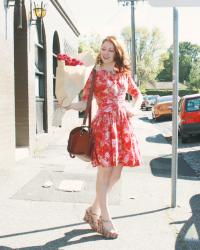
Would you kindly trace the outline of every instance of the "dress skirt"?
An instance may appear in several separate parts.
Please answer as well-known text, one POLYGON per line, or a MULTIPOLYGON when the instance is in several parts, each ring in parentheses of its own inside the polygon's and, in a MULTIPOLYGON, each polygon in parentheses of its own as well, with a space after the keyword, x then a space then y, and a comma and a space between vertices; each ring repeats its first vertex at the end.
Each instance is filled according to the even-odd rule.
POLYGON ((138 142, 130 118, 128 118, 127 113, 125 107, 118 106, 113 104, 104 109, 99 109, 97 114, 92 123, 92 127, 94 143, 94 147, 92 153, 92 165, 95 166, 111 167, 120 166, 136 167, 141 165, 141 157, 138 142))

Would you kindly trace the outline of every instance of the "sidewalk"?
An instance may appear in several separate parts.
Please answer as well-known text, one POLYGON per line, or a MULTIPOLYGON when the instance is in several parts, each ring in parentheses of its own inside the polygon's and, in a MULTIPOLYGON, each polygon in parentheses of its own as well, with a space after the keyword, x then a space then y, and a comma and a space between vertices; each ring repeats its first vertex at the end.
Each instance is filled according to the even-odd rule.
MULTIPOLYGON (((89 227, 82 219, 85 210, 94 197, 95 191, 95 179, 96 169, 89 164, 76 159, 71 159, 66 152, 66 140, 67 136, 63 136, 63 132, 60 128, 60 137, 48 147, 46 151, 40 152, 37 157, 24 159, 18 162, 16 168, 0 170, 0 250, 7 249, 39 250, 83 249, 100 250, 104 249, 137 250, 175 250, 200 249, 200 184, 199 180, 187 178, 185 171, 177 183, 177 208, 171 208, 171 178, 169 178, 169 163, 171 152, 171 147, 153 126, 142 119, 135 119, 135 128, 139 138, 144 164, 142 168, 125 168, 120 181, 110 195, 110 202, 113 219, 120 233, 119 239, 113 240, 106 240, 101 236, 89 229, 89 227), (84 185, 80 192, 65 192, 58 189, 60 184, 63 181, 81 181, 84 185), (51 181, 53 186, 46 188, 42 187, 46 181, 51 181)), ((179 168, 187 169, 189 167, 181 158, 179 168)))

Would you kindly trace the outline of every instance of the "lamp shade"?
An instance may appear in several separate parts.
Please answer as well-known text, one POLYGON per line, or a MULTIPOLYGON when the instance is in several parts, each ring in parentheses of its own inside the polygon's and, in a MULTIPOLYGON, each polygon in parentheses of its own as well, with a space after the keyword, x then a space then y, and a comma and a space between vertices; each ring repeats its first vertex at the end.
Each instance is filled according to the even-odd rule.
POLYGON ((34 2, 34 10, 33 8, 36 17, 39 18, 43 18, 46 14, 46 4, 42 1, 39 2, 35 1, 34 2))
POLYGON ((46 14, 46 9, 42 6, 40 7, 35 7, 34 10, 35 16, 38 18, 43 18, 46 14))

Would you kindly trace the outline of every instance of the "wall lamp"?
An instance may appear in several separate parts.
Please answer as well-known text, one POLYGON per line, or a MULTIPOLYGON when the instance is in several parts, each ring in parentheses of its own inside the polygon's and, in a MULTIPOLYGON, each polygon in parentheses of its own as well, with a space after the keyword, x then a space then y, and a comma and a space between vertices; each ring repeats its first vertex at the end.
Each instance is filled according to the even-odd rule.
POLYGON ((38 28, 40 32, 39 31, 40 42, 43 42, 43 28, 42 21, 46 14, 46 5, 43 0, 42 2, 41 0, 39 2, 39 3, 34 1, 34 9, 32 5, 32 0, 31 0, 30 5, 30 24, 33 25, 37 25, 39 24, 38 28), (35 20, 33 17, 33 12, 36 18, 35 20))
POLYGON ((34 0, 34 7, 33 9, 32 2, 31 0, 30 5, 30 22, 32 25, 36 24, 36 21, 39 20, 41 21, 45 16, 46 14, 46 4, 45 6, 44 1, 40 1, 40 3, 36 3, 34 0), (33 17, 33 12, 36 18, 35 20, 33 17))

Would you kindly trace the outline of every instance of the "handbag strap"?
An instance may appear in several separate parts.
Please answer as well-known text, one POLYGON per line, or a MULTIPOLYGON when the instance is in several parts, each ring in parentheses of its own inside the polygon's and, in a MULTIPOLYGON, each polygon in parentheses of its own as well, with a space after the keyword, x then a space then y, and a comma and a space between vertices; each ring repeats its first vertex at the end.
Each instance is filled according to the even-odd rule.
POLYGON ((94 89, 94 85, 96 74, 96 65, 95 65, 92 71, 92 77, 90 89, 88 98, 87 103, 87 104, 84 116, 83 125, 84 127, 86 124, 87 117, 89 114, 89 127, 91 127, 91 117, 92 113, 91 115, 92 111, 92 101, 94 89))

